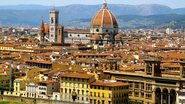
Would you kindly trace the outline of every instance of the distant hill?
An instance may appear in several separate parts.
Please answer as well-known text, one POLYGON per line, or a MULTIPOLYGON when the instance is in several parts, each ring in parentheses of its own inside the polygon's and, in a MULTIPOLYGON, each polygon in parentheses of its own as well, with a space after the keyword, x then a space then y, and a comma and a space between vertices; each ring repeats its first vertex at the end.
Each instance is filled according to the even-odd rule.
MULTIPOLYGON (((138 27, 148 27, 156 25, 160 25, 161 23, 165 23, 178 20, 180 21, 184 17, 185 13, 185 8, 183 8, 173 9, 167 6, 155 4, 134 5, 114 4, 109 4, 109 9, 115 14, 119 21, 120 26, 123 27, 127 27, 131 28, 138 27)), ((47 23, 49 19, 49 10, 53 8, 52 6, 32 5, 16 5, 14 6, 0 6, 0 25, 23 25, 36 26, 40 26, 40 23, 43 18, 47 23)), ((72 5, 56 7, 60 12, 60 22, 65 25, 69 27, 78 27, 78 24, 75 23, 81 23, 80 25, 84 24, 84 28, 89 26, 89 21, 96 13, 101 7, 101 5, 86 5, 74 4, 76 5, 72 5)))
POLYGON ((178 27, 179 29, 179 26, 174 26, 173 27, 171 23, 173 22, 173 25, 175 24, 174 23, 179 22, 178 25, 185 26, 180 23, 180 21, 181 21, 185 19, 185 15, 173 14, 162 14, 158 15, 152 15, 148 16, 132 15, 125 15, 119 16, 117 17, 119 22, 119 26, 125 28, 158 28, 156 27, 164 28, 169 27, 173 28, 177 28, 178 27))

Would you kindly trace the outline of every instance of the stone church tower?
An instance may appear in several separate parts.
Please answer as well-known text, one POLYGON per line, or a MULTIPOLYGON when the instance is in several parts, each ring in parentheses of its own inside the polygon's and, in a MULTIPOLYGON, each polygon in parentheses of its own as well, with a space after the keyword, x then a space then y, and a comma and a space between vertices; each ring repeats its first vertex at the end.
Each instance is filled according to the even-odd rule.
POLYGON ((50 18, 49 29, 50 27, 49 31, 50 29, 49 38, 50 42, 56 42, 57 40, 57 32, 58 28, 57 30, 59 23, 59 11, 54 9, 53 9, 51 10, 50 11, 50 18))

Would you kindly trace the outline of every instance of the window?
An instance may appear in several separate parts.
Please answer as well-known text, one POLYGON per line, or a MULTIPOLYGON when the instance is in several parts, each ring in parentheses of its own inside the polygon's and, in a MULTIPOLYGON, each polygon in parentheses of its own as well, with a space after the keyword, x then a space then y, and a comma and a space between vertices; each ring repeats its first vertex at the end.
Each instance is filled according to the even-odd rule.
POLYGON ((96 104, 96 99, 94 99, 94 104, 96 104))
POLYGON ((135 84, 135 89, 139 89, 139 83, 137 82, 133 83, 135 84))
POLYGON ((143 99, 144 95, 144 92, 141 92, 141 96, 143 99))
POLYGON ((51 19, 51 24, 55 23, 54 22, 53 16, 51 19))
POLYGON ((98 91, 98 97, 100 97, 100 93, 98 91))
POLYGON ((144 90, 144 83, 141 83, 141 90, 144 90))
POLYGON ((94 92, 94 97, 96 97, 96 92, 94 92))
POLYGON ((55 30, 53 29, 55 28, 51 28, 51 31, 55 30))
POLYGON ((51 34, 51 37, 53 37, 53 34, 51 34))
POLYGON ((129 95, 132 96, 132 91, 129 91, 129 95))
POLYGON ((88 96, 88 91, 86 91, 86 96, 88 96))
POLYGON ((146 68, 146 72, 148 75, 152 75, 152 64, 150 63, 148 63, 146 68))
POLYGON ((185 77, 185 67, 183 67, 182 71, 182 75, 184 79, 185 77))
POLYGON ((92 99, 90 99, 90 104, 92 104, 92 99))
POLYGON ((146 90, 148 91, 152 91, 152 85, 150 84, 146 84, 146 90))
POLYGON ((109 98, 111 98, 111 96, 113 95, 109 94, 109 98))
POLYGON ((146 99, 150 99, 151 100, 152 99, 152 95, 150 94, 146 94, 146 99))
POLYGON ((99 29, 96 29, 96 32, 99 32, 99 29))
POLYGON ((133 83, 131 82, 129 82, 129 89, 132 90, 133 88, 133 83))
POLYGON ((61 92, 63 93, 63 88, 61 88, 61 92))
POLYGON ((105 102, 106 101, 102 100, 102 104, 105 104, 105 102))
POLYGON ((98 104, 100 104, 100 100, 98 100, 98 104))
POLYGON ((135 91, 137 92, 134 92, 134 96, 137 97, 139 97, 139 92, 135 91))
POLYGON ((67 93, 67 89, 65 87, 65 93, 67 93))
POLYGON ((84 90, 82 90, 82 95, 84 95, 84 90))

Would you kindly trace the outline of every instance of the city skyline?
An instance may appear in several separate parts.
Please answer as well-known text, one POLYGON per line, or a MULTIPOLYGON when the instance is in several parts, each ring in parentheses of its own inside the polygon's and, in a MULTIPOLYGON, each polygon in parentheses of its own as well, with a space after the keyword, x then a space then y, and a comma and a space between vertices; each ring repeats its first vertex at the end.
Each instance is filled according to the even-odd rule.
MULTIPOLYGON (((27 2, 29 1, 23 0, 7 0, 5 1, 1 1, 1 6, 4 5, 14 5, 31 4, 44 5, 49 6, 47 5, 54 6, 52 5, 60 6, 64 6, 74 4, 86 4, 91 5, 100 4, 104 1, 102 0, 95 0, 97 1, 89 0, 72 0, 68 1, 60 0, 44 0, 40 1, 34 0, 27 2)), ((172 8, 184 8, 185 2, 184 0, 157 0, 153 1, 149 0, 142 1, 144 0, 129 0, 125 1, 119 0, 108 0, 106 1, 110 4, 127 4, 132 5, 149 4, 159 4, 168 6, 172 8)))

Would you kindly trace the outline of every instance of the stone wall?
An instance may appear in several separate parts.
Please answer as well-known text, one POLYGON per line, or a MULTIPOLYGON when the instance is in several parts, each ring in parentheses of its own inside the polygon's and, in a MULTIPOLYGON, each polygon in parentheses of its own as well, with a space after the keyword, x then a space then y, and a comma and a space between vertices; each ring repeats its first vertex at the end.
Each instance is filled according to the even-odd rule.
POLYGON ((26 104, 78 104, 80 103, 68 102, 59 101, 51 100, 41 99, 27 98, 20 97, 10 96, 0 96, 0 101, 6 101, 21 102, 25 102, 26 104), (36 103, 35 102, 36 100, 36 103))

